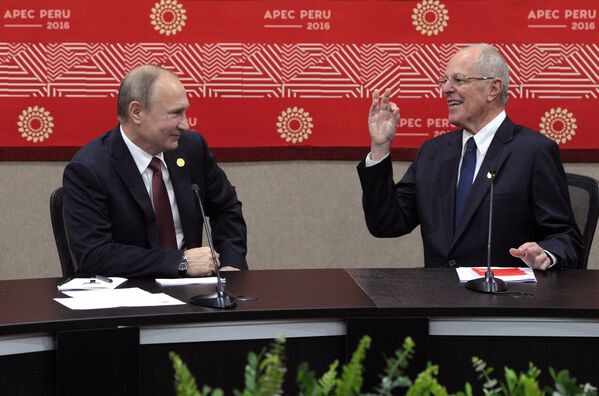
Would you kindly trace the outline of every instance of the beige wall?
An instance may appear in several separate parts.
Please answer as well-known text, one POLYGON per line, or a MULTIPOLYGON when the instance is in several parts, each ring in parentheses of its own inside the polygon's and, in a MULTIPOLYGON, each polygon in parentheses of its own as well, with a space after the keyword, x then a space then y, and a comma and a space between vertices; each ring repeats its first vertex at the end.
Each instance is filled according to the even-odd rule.
MULTIPOLYGON (((294 161, 282 162, 226 163, 221 165, 237 187, 248 226, 249 262, 252 269, 347 267, 409 267, 422 265, 422 245, 418 230, 404 237, 384 240, 374 238, 366 231, 360 202, 361 192, 355 168, 356 163, 351 161, 294 161)), ((49 195, 53 189, 61 184, 64 162, 0 162, 0 221, 0 279, 61 276, 60 269, 49 218, 49 195)), ((565 164, 566 171, 589 175, 599 179, 599 164, 565 164)), ((599 269, 599 244, 595 241, 588 268, 599 269)), ((395 163, 395 174, 397 180, 406 169, 408 163, 395 163)))

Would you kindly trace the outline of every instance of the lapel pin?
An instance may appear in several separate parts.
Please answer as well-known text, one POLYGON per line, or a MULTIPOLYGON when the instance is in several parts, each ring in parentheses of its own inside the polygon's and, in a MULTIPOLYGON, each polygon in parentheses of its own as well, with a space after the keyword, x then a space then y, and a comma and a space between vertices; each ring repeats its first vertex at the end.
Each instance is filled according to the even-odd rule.
POLYGON ((185 160, 182 158, 178 158, 176 161, 177 166, 181 168, 185 166, 185 160))

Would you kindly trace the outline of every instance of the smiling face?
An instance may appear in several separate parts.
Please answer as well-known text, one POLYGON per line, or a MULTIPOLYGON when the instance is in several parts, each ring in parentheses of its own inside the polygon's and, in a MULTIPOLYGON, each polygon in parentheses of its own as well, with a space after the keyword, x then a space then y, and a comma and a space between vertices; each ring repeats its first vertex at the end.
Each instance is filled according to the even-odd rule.
POLYGON ((496 77, 481 75, 476 62, 479 58, 481 48, 469 47, 460 51, 451 58, 446 68, 445 76, 449 77, 449 81, 442 85, 442 91, 446 98, 449 110, 449 123, 461 127, 473 133, 477 132, 504 109, 499 96, 501 88, 501 79, 483 80, 468 80, 465 84, 458 86, 452 83, 452 78, 457 76, 478 77, 496 77))
POLYGON ((144 108, 137 102, 131 102, 130 107, 130 120, 133 124, 135 133, 129 138, 139 147, 148 153, 154 155, 177 148, 179 139, 183 131, 189 129, 189 127, 185 113, 189 106, 184 88, 176 77, 165 73, 156 80, 153 87, 148 107, 144 108))

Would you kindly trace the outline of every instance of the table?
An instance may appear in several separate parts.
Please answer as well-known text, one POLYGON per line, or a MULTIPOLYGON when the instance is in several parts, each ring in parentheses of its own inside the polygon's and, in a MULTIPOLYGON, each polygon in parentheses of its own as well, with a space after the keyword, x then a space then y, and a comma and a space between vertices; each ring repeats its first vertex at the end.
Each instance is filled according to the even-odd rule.
MULTIPOLYGON (((0 382, 4 394, 74 394, 84 386, 87 394, 172 394, 172 369, 166 355, 169 349, 181 354, 201 383, 240 390, 247 351, 257 351, 283 330, 287 338, 287 362, 291 374, 301 361, 309 361, 316 373, 323 372, 334 359, 343 360, 349 356, 362 335, 369 334, 374 338, 368 355, 366 385, 375 383, 383 363, 382 354, 391 355, 407 334, 415 338, 417 354, 411 368, 415 373, 430 360, 441 365, 440 379, 453 392, 463 387, 463 377, 475 383, 468 358, 476 353, 500 370, 503 364, 523 369, 531 359, 545 371, 550 364, 557 368, 567 368, 582 381, 598 384, 599 318, 599 271, 577 270, 536 273, 539 283, 510 285, 510 289, 534 293, 533 299, 481 294, 464 289, 452 269, 409 268, 405 269, 328 269, 251 271, 227 274, 227 290, 233 294, 256 296, 256 301, 240 302, 233 310, 215 310, 191 305, 160 307, 125 308, 73 312, 52 300, 61 294, 56 290, 59 278, 0 281, 0 382)), ((139 286, 151 292, 165 292, 184 301, 195 295, 211 291, 212 285, 161 287, 150 279, 129 281, 124 286, 139 286)))

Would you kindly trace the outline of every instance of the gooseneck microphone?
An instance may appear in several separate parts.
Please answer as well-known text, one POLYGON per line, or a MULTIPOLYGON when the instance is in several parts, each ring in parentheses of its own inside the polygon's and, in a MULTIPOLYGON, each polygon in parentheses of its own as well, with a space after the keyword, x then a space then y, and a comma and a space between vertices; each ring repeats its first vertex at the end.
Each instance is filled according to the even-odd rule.
POLYGON ((192 184, 191 189, 195 194, 199 205, 205 232, 209 244, 212 260, 214 265, 216 278, 217 278, 216 293, 195 296, 190 298, 189 302, 196 305, 221 309, 231 308, 236 305, 237 297, 225 292, 225 283, 221 277, 219 267, 216 256, 216 252, 213 243, 210 230, 204 211, 200 196, 200 187, 196 184, 192 184))
POLYGON ((495 278, 492 270, 491 269, 491 257, 492 235, 493 204, 494 192, 494 181, 497 172, 494 170, 490 170, 487 174, 487 178, 490 179, 490 193, 489 216, 488 241, 487 248, 487 268, 485 276, 477 279, 471 280, 466 283, 465 287, 472 290, 485 293, 491 293, 500 292, 506 290, 507 286, 503 280, 495 278))

